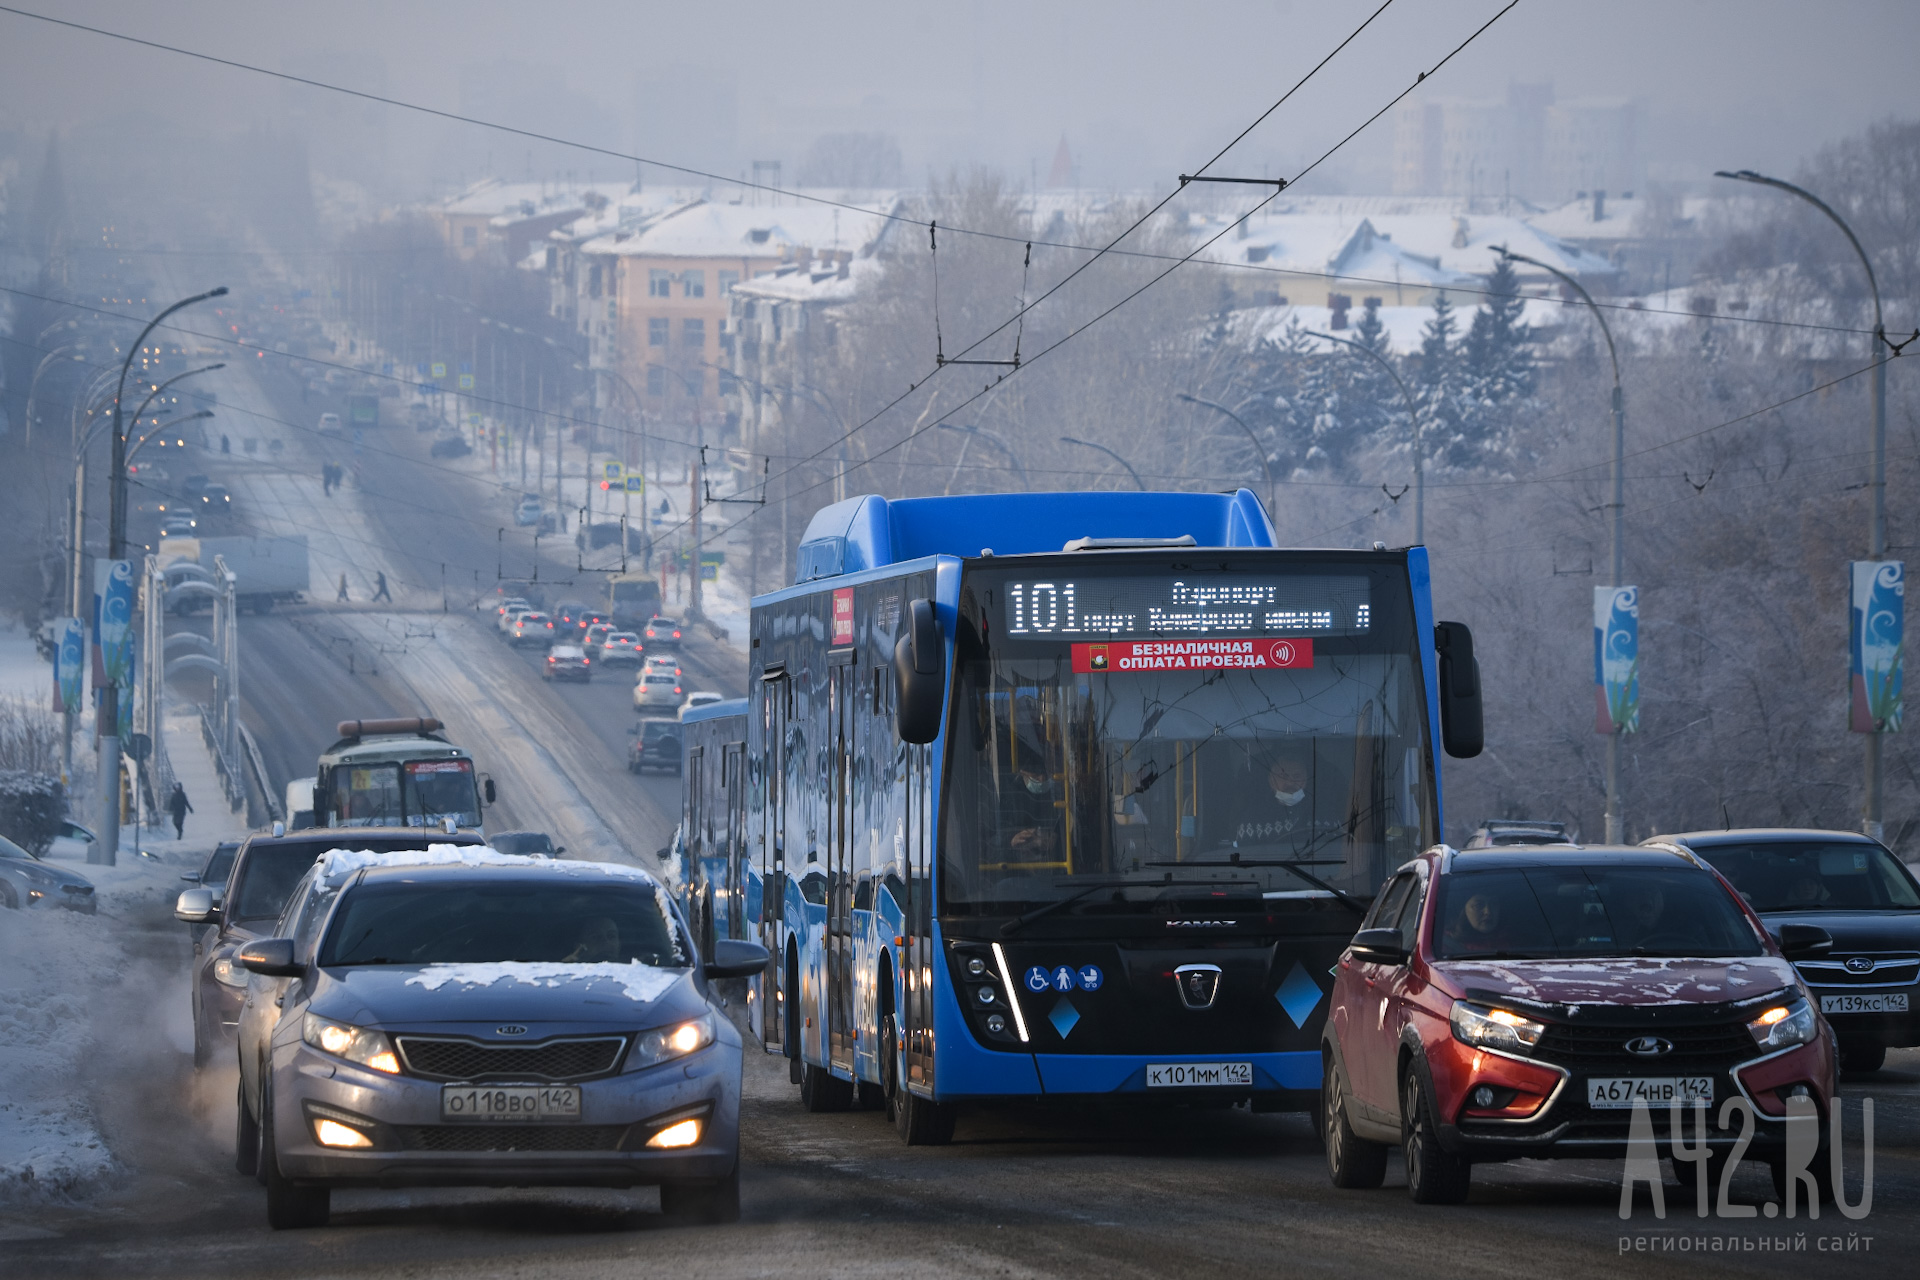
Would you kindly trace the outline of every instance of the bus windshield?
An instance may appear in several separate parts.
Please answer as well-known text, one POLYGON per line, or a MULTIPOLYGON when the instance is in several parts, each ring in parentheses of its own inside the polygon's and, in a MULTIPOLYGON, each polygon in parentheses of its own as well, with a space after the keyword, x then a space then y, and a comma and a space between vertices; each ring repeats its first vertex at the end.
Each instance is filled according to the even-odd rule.
POLYGON ((1003 915, 1114 884, 1118 892, 1090 899, 1106 909, 1143 909, 1156 895, 1124 893, 1125 886, 1230 880, 1275 896, 1371 895, 1389 870, 1437 838, 1426 707, 1409 585, 1398 564, 1236 555, 1207 566, 1120 566, 971 569, 962 586, 941 869, 943 908, 954 913, 1003 915))
POLYGON ((480 826, 479 802, 471 760, 442 758, 399 762, 373 762, 336 767, 333 771, 330 825, 337 827, 360 826, 391 826, 438 827, 450 816, 458 827, 480 826))

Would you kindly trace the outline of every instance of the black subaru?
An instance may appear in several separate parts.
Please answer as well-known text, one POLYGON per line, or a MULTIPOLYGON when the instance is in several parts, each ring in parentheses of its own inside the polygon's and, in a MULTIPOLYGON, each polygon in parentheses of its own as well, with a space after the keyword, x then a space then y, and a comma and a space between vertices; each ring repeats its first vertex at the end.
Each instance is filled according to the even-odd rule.
POLYGON ((1879 1070, 1888 1048, 1920 1045, 1920 914, 1920 881, 1882 843, 1852 832, 1783 828, 1756 828, 1663 835, 1645 843, 1683 846, 1707 861, 1736 888, 1776 935, 1789 923, 1825 928, 1834 941, 1829 954, 1794 961, 1838 1037, 1843 1070, 1849 1074, 1879 1070))

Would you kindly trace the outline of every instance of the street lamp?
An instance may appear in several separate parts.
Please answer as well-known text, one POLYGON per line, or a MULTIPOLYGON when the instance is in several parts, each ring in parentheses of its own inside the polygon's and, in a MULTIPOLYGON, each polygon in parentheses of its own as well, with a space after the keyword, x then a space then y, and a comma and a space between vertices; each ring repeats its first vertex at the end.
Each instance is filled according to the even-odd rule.
POLYGON ((1269 488, 1269 510, 1277 506, 1277 483, 1266 450, 1251 427, 1238 414, 1218 403, 1185 393, 1176 393, 1177 400, 1212 409, 1232 420, 1246 433, 1261 463, 1269 488))
POLYGON ((701 618, 700 556, 701 539, 700 525, 702 469, 703 424, 700 405, 704 387, 704 373, 695 379, 683 371, 658 362, 649 362, 647 367, 660 369, 680 379, 694 405, 694 452, 689 468, 690 496, 689 533, 691 552, 688 594, 689 618, 695 622, 701 618))
POLYGON ((1138 489, 1143 492, 1147 489, 1139 475, 1127 460, 1111 448, 1089 441, 1063 435, 1059 438, 1062 443, 1094 449, 1118 461, 1132 477, 1138 489))
MULTIPOLYGON (((1611 585, 1616 588, 1624 585, 1623 511, 1624 507, 1624 404, 1616 347, 1603 312, 1597 307, 1587 290, 1568 274, 1534 258, 1511 252, 1503 246, 1488 246, 1505 260, 1529 264, 1552 274, 1579 295, 1599 325, 1608 348, 1613 378, 1611 405, 1613 436, 1609 529, 1611 585)), ((1619 746, 1623 725, 1615 723, 1607 738, 1607 763, 1606 840, 1612 844, 1624 843, 1624 831, 1619 792, 1619 746)))
POLYGON ((218 362, 211 365, 181 373, 161 383, 157 384, 131 417, 131 428, 137 430, 141 419, 152 402, 170 387, 186 378, 225 368, 225 362, 218 362))
POLYGON ((983 437, 995 444, 1010 460, 1020 477, 1023 488, 1031 490, 1032 486, 1024 467, 1018 457, 1005 439, 997 433, 976 424, 955 424, 942 421, 936 424, 939 428, 966 433, 973 437, 983 437))
MULTIPOLYGON (((1749 170, 1715 172, 1715 176, 1780 189, 1811 203, 1843 232, 1862 264, 1872 294, 1875 314, 1871 345, 1874 358, 1871 387, 1870 470, 1868 481, 1870 496, 1868 559, 1877 561, 1885 552, 1885 442, 1886 354, 1881 350, 1887 343, 1880 295, 1871 262, 1854 232, 1833 208, 1812 193, 1796 185, 1749 170)), ((1879 732, 1865 734, 1865 792, 1862 809, 1862 831, 1876 840, 1883 837, 1882 793, 1884 776, 1879 732)))
MULTIPOLYGON (((143 349, 147 336, 171 315, 191 305, 228 294, 224 285, 173 303, 147 323, 127 352, 119 374, 113 405, 109 486, 108 559, 118 560, 124 557, 127 495, 126 448, 122 409, 126 381, 134 355, 143 349)), ((118 783, 120 768, 118 685, 110 681, 99 693, 98 726, 103 823, 88 860, 115 865, 120 825, 118 783)))
POLYGON ((178 416, 163 423, 157 424, 135 440, 126 451, 126 461, 129 466, 134 456, 150 439, 184 423, 204 419, 211 419, 216 415, 210 410, 203 409, 187 414, 178 416))
POLYGON ((1367 345, 1326 333, 1307 331, 1310 336, 1345 345, 1362 352, 1373 358, 1390 376, 1395 383, 1407 407, 1412 435, 1412 454, 1415 496, 1415 545, 1424 545, 1424 464, 1422 431, 1417 404, 1403 380, 1391 363, 1382 353, 1367 345))

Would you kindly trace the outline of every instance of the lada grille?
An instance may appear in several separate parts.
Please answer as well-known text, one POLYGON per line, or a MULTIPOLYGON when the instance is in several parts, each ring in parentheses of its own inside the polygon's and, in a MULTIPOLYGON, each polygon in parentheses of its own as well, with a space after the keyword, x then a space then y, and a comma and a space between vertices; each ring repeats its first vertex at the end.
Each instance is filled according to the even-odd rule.
POLYGON ((1571 1069, 1577 1076, 1603 1070, 1635 1075, 1708 1074, 1760 1055, 1744 1020, 1700 1026, 1584 1026, 1549 1024, 1532 1056, 1571 1069), (1643 1035, 1655 1035, 1672 1043, 1671 1051, 1655 1056, 1629 1054, 1625 1043, 1643 1035))
POLYGON ((542 1125, 470 1124, 450 1125, 400 1126, 397 1130, 403 1150, 437 1152, 533 1152, 617 1150, 628 1126, 616 1125, 589 1126, 566 1124, 542 1125))
POLYGON ((1808 984, 1832 987, 1876 987, 1914 984, 1920 976, 1920 954, 1910 952, 1833 954, 1817 960, 1798 961, 1795 966, 1808 984))
POLYGON ((429 1079, 463 1082, 502 1081, 573 1081, 611 1073, 619 1062, 626 1043, 624 1037, 558 1039, 531 1045, 507 1045, 483 1043, 465 1039, 408 1035, 396 1038, 398 1047, 411 1074, 429 1079))

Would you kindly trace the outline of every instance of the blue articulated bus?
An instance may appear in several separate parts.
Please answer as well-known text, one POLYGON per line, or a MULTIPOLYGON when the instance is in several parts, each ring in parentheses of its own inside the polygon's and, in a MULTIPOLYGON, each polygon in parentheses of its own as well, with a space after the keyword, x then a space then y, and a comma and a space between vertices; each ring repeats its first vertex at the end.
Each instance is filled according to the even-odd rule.
POLYGON ((1070 493, 847 500, 818 512, 798 549, 795 585, 753 600, 747 705, 690 713, 688 745, 705 763, 688 769, 690 909, 703 936, 755 937, 773 958, 749 992, 751 1021, 769 1051, 786 1055, 805 1104, 815 1110, 884 1105, 909 1143, 947 1142, 957 1111, 1019 1100, 1304 1108, 1317 1103, 1330 970, 1388 872, 1440 838, 1439 756, 1480 750, 1479 679, 1466 627, 1433 620, 1426 549, 1283 550, 1257 497, 1238 493, 1070 493))

